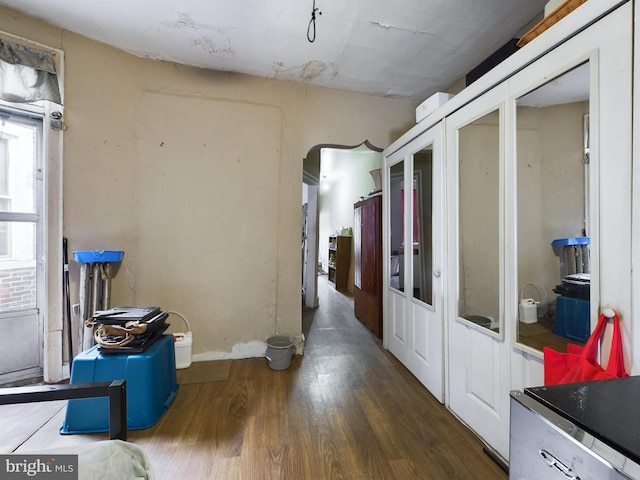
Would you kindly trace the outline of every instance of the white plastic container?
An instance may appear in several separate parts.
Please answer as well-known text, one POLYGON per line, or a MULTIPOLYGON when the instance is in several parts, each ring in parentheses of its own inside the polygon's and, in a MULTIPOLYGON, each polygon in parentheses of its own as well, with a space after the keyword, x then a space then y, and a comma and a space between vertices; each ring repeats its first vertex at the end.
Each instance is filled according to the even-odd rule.
POLYGON ((533 298, 529 298, 527 299, 522 299, 519 305, 519 321, 526 324, 532 324, 538 322, 537 313, 537 305, 533 298))
POLYGON ((181 369, 188 368, 192 362, 192 346, 193 340, 190 326, 186 318, 178 312, 168 311, 168 315, 176 315, 183 321, 186 327, 186 332, 182 333, 173 333, 174 340, 176 369, 181 369))
POLYGON ((416 109, 416 123, 418 123, 447 102, 455 95, 451 94, 442 92, 437 92, 420 104, 416 109))
POLYGON ((547 294, 545 288, 533 283, 525 283, 520 290, 519 315, 519 321, 525 324, 532 324, 537 322, 539 318, 543 317, 546 312, 547 306, 547 294), (538 293, 540 297, 540 301, 537 301, 532 298, 525 297, 525 289, 529 286, 533 287, 538 293))
POLYGON ((192 332, 183 333, 174 333, 175 356, 176 364, 176 369, 188 368, 192 362, 192 332))
POLYGON ((564 3, 564 0, 551 0, 546 3, 546 4, 544 8, 544 16, 547 17, 563 3, 564 3))

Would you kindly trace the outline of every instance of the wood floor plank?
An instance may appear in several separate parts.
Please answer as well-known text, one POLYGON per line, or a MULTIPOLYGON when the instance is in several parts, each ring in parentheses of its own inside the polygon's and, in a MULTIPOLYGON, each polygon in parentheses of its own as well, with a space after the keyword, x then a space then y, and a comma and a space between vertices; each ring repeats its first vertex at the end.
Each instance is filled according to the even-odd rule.
POLYGON ((212 470, 209 480, 234 480, 242 478, 240 475, 240 457, 226 458, 218 458, 213 459, 212 470))
POLYGON ((418 469, 414 462, 406 459, 391 459, 389 461, 391 469, 394 474, 394 479, 399 480, 411 479, 421 477, 418 469))
POLYGON ((0 452, 5 453, 10 453, 19 447, 25 442, 38 430, 53 417, 66 407, 66 401, 54 401, 46 402, 25 404, 7 405, 0 405, 0 431, 2 434, 0 437, 0 452))
POLYGON ((19 452, 39 452, 48 449, 69 446, 82 445, 98 441, 107 440, 109 436, 108 433, 96 433, 77 435, 60 435, 60 429, 64 423, 66 412, 66 406, 60 410, 37 430, 33 434, 27 441, 14 451, 19 452))

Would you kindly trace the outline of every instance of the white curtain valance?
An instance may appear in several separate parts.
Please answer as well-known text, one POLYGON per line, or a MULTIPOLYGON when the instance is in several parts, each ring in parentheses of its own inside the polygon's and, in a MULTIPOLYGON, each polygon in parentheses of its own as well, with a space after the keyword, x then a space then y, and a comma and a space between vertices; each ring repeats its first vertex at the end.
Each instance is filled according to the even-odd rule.
POLYGON ((48 100, 58 104, 62 104, 53 54, 3 40, 0 40, 0 99, 16 103, 24 103, 42 100, 48 100))

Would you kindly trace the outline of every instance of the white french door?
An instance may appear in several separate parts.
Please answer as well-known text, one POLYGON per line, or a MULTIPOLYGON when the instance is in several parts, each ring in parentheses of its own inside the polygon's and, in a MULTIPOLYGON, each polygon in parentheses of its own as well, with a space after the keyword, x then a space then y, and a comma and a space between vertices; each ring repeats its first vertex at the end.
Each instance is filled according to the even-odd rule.
POLYGON ((42 319, 43 285, 43 228, 42 215, 43 181, 43 117, 26 112, 0 110, 0 327, 4 333, 0 339, 0 383, 13 383, 42 376, 43 356, 43 323, 42 319))
POLYGON ((443 272, 443 174, 442 125, 437 124, 385 160, 385 181, 389 194, 385 196, 384 223, 388 238, 385 244, 385 275, 386 302, 385 340, 388 348, 440 402, 444 402, 444 385, 443 272))
MULTIPOLYGON (((509 456, 509 391, 543 384, 542 344, 533 341, 531 326, 519 321, 518 298, 522 286, 533 282, 549 293, 545 306, 553 313, 561 300, 552 292, 562 281, 560 261, 552 248, 553 240, 579 236, 590 240, 590 298, 587 302, 587 326, 593 326, 602 307, 613 307, 620 313, 627 356, 631 351, 631 224, 631 112, 632 4, 627 3, 446 118, 448 251, 447 313, 448 407, 504 458, 509 456)), ((567 333, 558 333, 559 316, 554 317, 554 333, 560 341, 567 333)))
POLYGON ((506 458, 508 449, 510 365, 509 360, 509 347, 504 318, 504 211, 504 150, 506 85, 502 84, 446 119, 448 217, 449 275, 447 304, 449 408, 506 458))

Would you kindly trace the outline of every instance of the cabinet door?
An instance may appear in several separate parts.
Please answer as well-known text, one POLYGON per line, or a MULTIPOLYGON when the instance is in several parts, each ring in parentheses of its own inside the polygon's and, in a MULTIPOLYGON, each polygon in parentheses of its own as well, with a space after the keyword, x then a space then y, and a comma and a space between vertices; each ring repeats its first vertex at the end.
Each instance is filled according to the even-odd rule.
MULTIPOLYGON (((630 328, 631 310, 631 225, 631 112, 632 6, 631 1, 555 48, 447 118, 449 237, 448 330, 449 408, 503 457, 509 455, 509 391, 543 383, 543 353, 533 345, 518 317, 518 295, 526 282, 552 286, 560 281, 559 261, 551 247, 554 238, 580 236, 583 224, 591 239, 591 319, 593 323, 600 308, 612 305, 623 317, 623 330, 630 328), (544 114, 524 110, 543 103, 540 95, 552 81, 566 87, 564 94, 577 94, 578 83, 565 75, 580 72, 583 67, 587 70, 590 147, 588 176, 581 162, 583 146, 580 140, 571 156, 565 153, 552 160, 552 146, 567 141, 570 128, 582 133, 582 114, 571 122, 563 120, 566 106, 544 114), (570 184, 567 171, 581 181, 570 184), (547 272, 553 273, 555 279, 547 280, 547 272), (571 202, 578 206, 569 210, 571 202)), ((581 109, 585 99, 572 96, 566 101, 581 109)), ((623 331, 628 346, 630 331, 623 331)))
POLYGON ((381 280, 380 257, 381 242, 380 235, 380 197, 376 197, 376 199, 367 203, 360 208, 361 212, 360 216, 362 233, 361 240, 361 284, 360 288, 366 293, 375 294, 379 293, 381 280))
POLYGON ((355 281, 354 298, 355 316, 361 321, 378 337, 382 337, 382 302, 381 293, 382 289, 381 250, 381 196, 374 196, 355 204, 355 234, 354 238, 355 258, 355 281))
POLYGON ((448 315, 449 403, 451 410, 482 437, 485 441, 506 458, 508 454, 509 414, 508 394, 510 385, 509 344, 506 340, 501 292, 504 288, 504 187, 499 180, 504 177, 504 149, 500 146, 504 136, 505 103, 508 86, 503 83, 447 118, 448 183, 449 253, 448 315))

